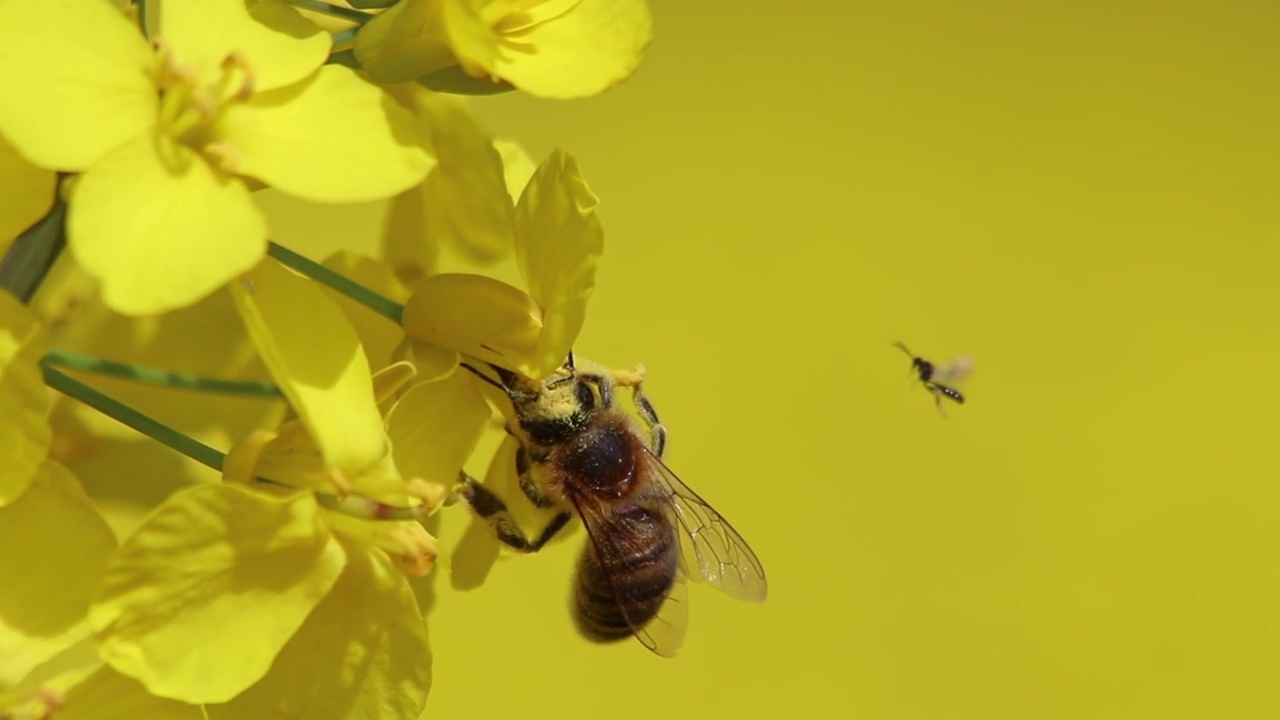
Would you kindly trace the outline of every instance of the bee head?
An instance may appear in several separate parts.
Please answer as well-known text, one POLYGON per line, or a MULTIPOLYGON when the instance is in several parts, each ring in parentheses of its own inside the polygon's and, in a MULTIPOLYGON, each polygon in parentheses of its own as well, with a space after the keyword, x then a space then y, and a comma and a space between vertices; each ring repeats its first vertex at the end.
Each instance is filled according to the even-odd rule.
MULTIPOLYGON (((544 446, 553 445, 568 439, 586 424, 597 407, 596 396, 591 384, 578 377, 571 360, 565 367, 540 381, 500 367, 490 365, 500 382, 495 384, 510 398, 518 425, 533 443, 544 446)), ((486 376, 476 373, 482 379, 489 380, 486 376)))

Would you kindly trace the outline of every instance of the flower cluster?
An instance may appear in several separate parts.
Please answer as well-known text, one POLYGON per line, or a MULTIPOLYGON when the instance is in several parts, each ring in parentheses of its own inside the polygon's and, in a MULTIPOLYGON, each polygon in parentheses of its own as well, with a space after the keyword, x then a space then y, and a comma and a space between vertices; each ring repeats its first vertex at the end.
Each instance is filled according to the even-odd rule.
MULTIPOLYGON (((0 0, 0 186, 0 452, 0 717, 418 717, 427 700, 433 663, 424 623, 439 546, 430 529, 496 412, 481 383, 461 365, 473 359, 542 379, 562 365, 583 325, 604 240, 594 197, 572 156, 558 149, 536 163, 514 142, 487 133, 464 96, 516 91, 559 100, 597 95, 635 72, 651 35, 650 16, 642 0, 46 0, 0 0), (272 242, 277 219, 258 194, 268 189, 308 203, 385 202, 383 235, 327 257, 272 242), (511 259, 523 286, 493 279, 485 270, 511 259), (469 271, 444 272, 447 259, 469 271)), ((483 578, 496 544, 455 555, 455 572, 483 578)), ((509 444, 492 465, 511 474, 509 444)))

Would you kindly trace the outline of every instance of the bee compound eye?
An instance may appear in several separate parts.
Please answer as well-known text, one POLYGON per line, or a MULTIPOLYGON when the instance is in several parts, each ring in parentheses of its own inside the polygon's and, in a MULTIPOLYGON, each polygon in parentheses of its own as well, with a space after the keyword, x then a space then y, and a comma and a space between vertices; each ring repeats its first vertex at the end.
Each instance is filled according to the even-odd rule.
POLYGON ((583 410, 592 410, 595 406, 595 396, 590 386, 584 382, 579 382, 575 390, 578 402, 583 410))

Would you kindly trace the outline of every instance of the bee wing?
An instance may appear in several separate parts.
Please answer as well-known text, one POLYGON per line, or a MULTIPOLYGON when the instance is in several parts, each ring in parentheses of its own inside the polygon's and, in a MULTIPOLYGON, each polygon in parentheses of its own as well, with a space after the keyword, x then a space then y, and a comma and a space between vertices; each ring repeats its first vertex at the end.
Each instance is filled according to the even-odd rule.
MULTIPOLYGON (((687 583, 684 559, 680 556, 673 584, 669 590, 658 613, 646 623, 632 616, 625 601, 617 604, 617 608, 636 639, 649 650, 662 657, 675 657, 683 643, 688 622, 687 583)), ((576 506, 592 546, 584 551, 596 553, 596 557, 628 557, 642 552, 633 547, 627 547, 625 540, 630 534, 613 527, 614 522, 608 515, 598 512, 587 504, 576 506)), ((615 585, 614 597, 620 596, 615 585)), ((612 578, 606 575, 612 585, 612 578)))
POLYGON ((697 569, 695 579, 699 578, 735 598, 752 602, 762 602, 767 596, 767 582, 762 564, 746 542, 720 514, 685 484, 653 453, 645 449, 647 463, 654 479, 662 485, 666 495, 666 503, 679 527, 683 561, 686 567, 697 569))
POLYGON ((943 364, 935 365, 931 381, 943 383, 958 383, 966 379, 974 372, 974 362, 971 356, 965 355, 960 355, 943 364))
POLYGON ((688 599, 687 576, 681 559, 681 567, 677 572, 672 586, 663 605, 656 616, 647 624, 640 628, 633 627, 634 634, 638 641, 651 651, 663 657, 675 657, 683 644, 688 624, 688 599))

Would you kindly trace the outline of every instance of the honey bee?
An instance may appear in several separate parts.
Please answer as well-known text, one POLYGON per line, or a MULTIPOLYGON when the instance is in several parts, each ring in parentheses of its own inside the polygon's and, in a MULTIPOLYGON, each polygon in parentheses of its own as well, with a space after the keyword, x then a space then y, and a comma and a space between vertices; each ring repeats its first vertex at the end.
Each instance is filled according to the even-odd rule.
POLYGON ((540 382, 489 364, 498 381, 470 365, 463 366, 501 391, 511 400, 515 422, 506 428, 520 443, 515 462, 521 490, 535 506, 561 510, 537 537, 530 539, 512 520, 503 500, 464 473, 457 493, 491 526, 500 542, 520 552, 537 552, 576 516, 582 521, 589 539, 579 558, 570 606, 578 630, 590 641, 608 643, 634 636, 648 649, 663 657, 675 657, 683 641, 688 619, 687 584, 690 575, 743 601, 760 602, 766 598, 767 584, 763 567, 741 536, 706 502, 683 483, 662 461, 667 433, 641 388, 644 368, 618 372, 578 370, 571 355, 563 369, 540 382), (615 405, 615 389, 629 388, 636 414, 649 431, 647 440, 635 419, 615 405))
POLYGON ((940 414, 945 418, 946 415, 942 408, 942 400, 944 396, 959 404, 964 404, 965 397, 951 385, 959 382, 973 372, 973 360, 967 356, 958 356, 946 364, 938 365, 913 354, 903 343, 897 342, 893 344, 912 359, 912 371, 922 384, 935 398, 935 403, 940 414))

